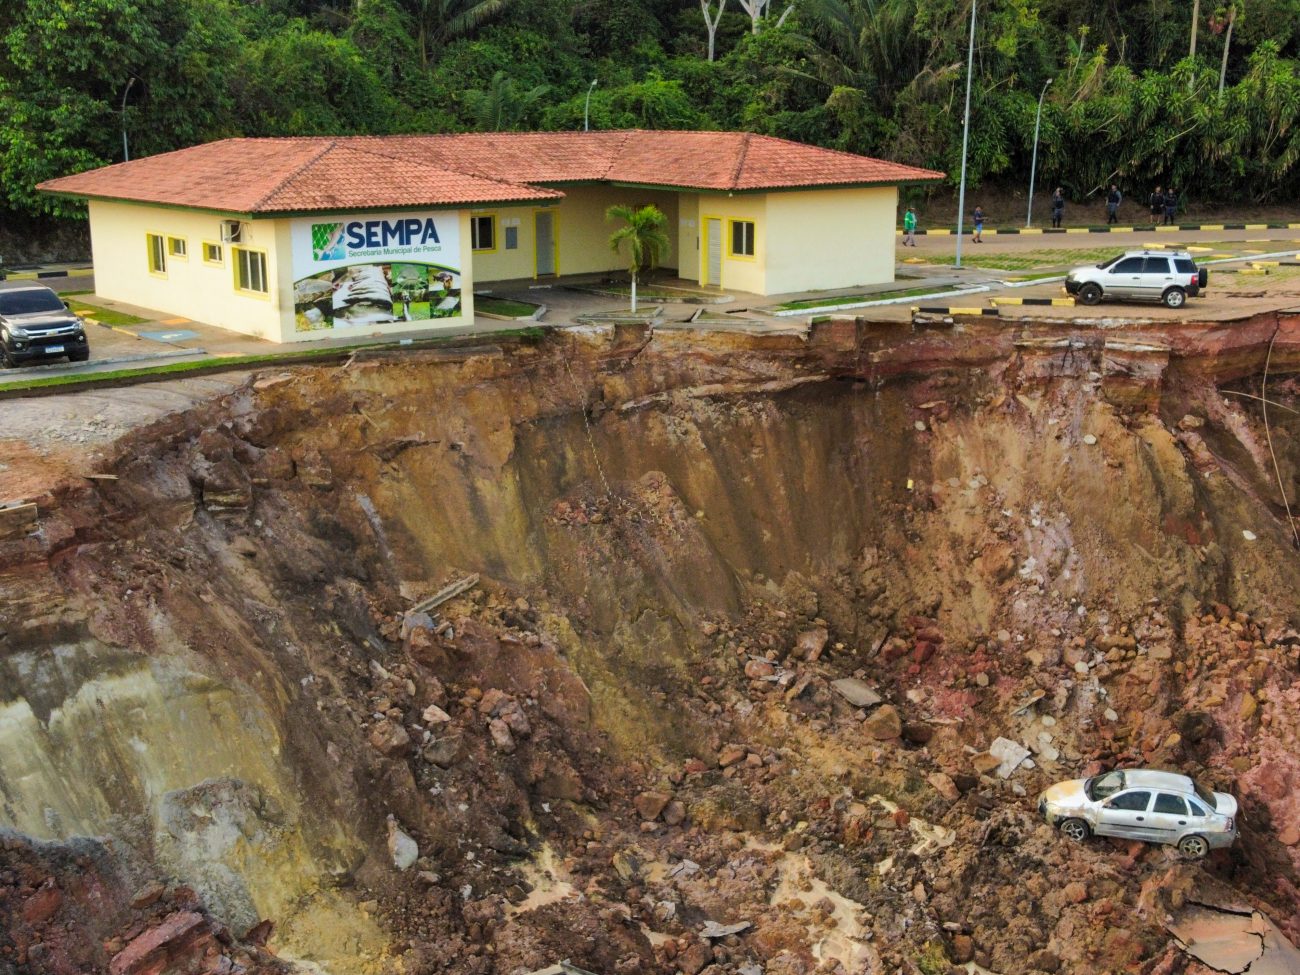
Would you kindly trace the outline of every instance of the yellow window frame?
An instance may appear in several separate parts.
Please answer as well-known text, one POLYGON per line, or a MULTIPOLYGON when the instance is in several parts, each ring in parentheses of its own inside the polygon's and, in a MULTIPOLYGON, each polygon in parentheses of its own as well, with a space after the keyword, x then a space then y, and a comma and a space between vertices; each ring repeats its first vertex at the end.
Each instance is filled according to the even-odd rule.
POLYGON ((188 260, 188 243, 186 238, 173 235, 167 235, 166 242, 168 257, 173 257, 182 260, 188 260), (178 244, 180 250, 176 249, 178 244))
POLYGON ((231 263, 233 284, 236 293, 269 301, 271 285, 268 268, 267 253, 266 249, 238 246, 231 247, 232 255, 231 263), (239 255, 244 252, 261 256, 262 262, 262 272, 266 288, 265 292, 241 287, 239 282, 240 268, 240 259, 239 255))
POLYGON ((746 261, 757 261, 757 234, 756 221, 751 219, 739 219, 727 218, 727 255, 730 259, 746 261), (747 224, 751 227, 750 240, 754 253, 748 254, 734 250, 735 228, 738 224, 747 224))
POLYGON ((147 264, 149 275, 162 278, 167 278, 167 255, 166 234, 146 231, 146 242, 147 264), (155 241, 157 242, 157 251, 155 255, 155 241), (158 260, 156 265, 155 261, 156 255, 158 260))
POLYGON ((202 259, 204 264, 215 266, 224 266, 224 248, 223 244, 217 242, 204 240, 201 244, 202 259), (215 260, 209 257, 209 248, 213 248, 218 256, 215 260))
POLYGON ((478 213, 471 212, 470 216, 471 226, 471 248, 473 253, 494 253, 498 250, 499 230, 498 214, 494 212, 478 213), (487 219, 491 221, 492 247, 477 247, 473 246, 475 220, 487 219))

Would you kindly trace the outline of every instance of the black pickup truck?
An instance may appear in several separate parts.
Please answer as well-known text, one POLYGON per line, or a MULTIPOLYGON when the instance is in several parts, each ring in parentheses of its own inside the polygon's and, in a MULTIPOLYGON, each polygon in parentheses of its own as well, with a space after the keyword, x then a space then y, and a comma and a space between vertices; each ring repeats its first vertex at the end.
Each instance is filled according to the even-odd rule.
POLYGON ((91 355, 83 321, 72 312, 53 290, 39 285, 26 286, 0 288, 0 364, 6 368, 36 361, 42 361, 66 356, 69 361, 86 361, 91 355))

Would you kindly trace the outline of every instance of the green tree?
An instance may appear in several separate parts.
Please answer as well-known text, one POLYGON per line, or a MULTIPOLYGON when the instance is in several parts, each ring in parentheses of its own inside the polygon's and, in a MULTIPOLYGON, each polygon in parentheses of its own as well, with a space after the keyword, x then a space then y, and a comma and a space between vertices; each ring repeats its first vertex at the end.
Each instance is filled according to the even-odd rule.
POLYGON ((232 101, 229 84, 240 38, 225 3, 194 0, 20 0, 7 11, 0 35, 0 204, 26 214, 80 215, 80 206, 34 192, 38 181, 122 160, 122 133, 125 128, 133 157, 198 142, 229 133, 232 101))
POLYGON ((248 44, 242 52, 238 71, 230 84, 238 107, 237 119, 240 130, 247 135, 316 135, 384 133, 399 126, 398 105, 369 62, 350 40, 296 22, 289 28, 248 44))
POLYGON ((503 13, 514 0, 406 0, 417 25, 417 46, 423 66, 429 64, 431 55, 452 41, 470 35, 483 24, 503 13))
POLYGON ((497 71, 486 89, 465 91, 464 96, 465 103, 477 131, 516 131, 522 127, 531 109, 550 92, 550 86, 542 83, 526 91, 503 71, 497 71))
POLYGON ((611 250, 616 254, 625 254, 631 279, 631 312, 636 313, 637 283, 639 274, 643 268, 653 268, 670 249, 670 242, 665 229, 667 218, 657 207, 650 205, 639 208, 621 204, 609 207, 606 212, 606 221, 623 221, 623 225, 616 230, 609 239, 611 250))

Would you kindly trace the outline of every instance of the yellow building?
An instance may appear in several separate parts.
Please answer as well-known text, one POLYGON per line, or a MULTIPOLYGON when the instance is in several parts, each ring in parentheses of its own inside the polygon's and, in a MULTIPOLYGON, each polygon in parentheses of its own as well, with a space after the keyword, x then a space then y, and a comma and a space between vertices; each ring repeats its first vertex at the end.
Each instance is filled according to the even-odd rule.
POLYGON ((99 295, 284 343, 371 333, 395 334, 473 318, 473 287, 490 282, 618 271, 623 263, 609 248, 608 206, 653 204, 667 215, 670 251, 661 262, 682 277, 709 287, 763 295, 852 287, 893 280, 898 185, 941 180, 941 173, 747 133, 633 131, 225 140, 47 181, 41 190, 88 200, 97 291, 99 295))

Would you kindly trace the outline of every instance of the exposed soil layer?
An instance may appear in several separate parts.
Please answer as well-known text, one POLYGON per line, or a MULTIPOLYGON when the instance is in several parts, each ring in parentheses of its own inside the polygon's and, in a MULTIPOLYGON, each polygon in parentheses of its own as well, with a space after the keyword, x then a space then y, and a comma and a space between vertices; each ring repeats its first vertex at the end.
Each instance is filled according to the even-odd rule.
POLYGON ((181 410, 80 442, 46 431, 1 443, 14 500, 36 505, 0 513, 0 973, 264 971, 522 973, 565 959, 594 973, 941 972, 971 961, 993 972, 1204 971, 1170 931, 1187 912, 1230 901, 1300 938, 1300 604, 1295 532, 1300 318, 1270 315, 1228 324, 1107 331, 977 326, 952 332, 834 321, 799 339, 572 329, 539 346, 367 359, 228 382, 181 410), (1049 783, 1133 763, 1180 769, 1240 798, 1242 835, 1235 847, 1191 864, 1163 846, 1063 840, 1037 818, 1034 796, 1049 783), (997 737, 1024 745, 1030 757, 1003 776, 987 753, 997 737), (465 589, 425 611, 420 605, 458 579, 465 589))

